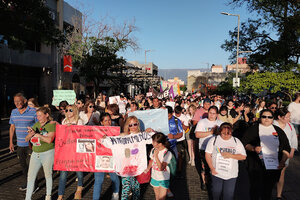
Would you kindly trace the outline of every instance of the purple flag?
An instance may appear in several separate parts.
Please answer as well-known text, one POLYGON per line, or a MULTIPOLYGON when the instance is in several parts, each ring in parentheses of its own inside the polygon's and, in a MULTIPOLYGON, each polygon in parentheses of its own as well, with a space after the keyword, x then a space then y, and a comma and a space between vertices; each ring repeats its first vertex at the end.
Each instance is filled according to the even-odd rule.
POLYGON ((174 96, 173 86, 174 85, 172 85, 169 91, 169 95, 171 95, 174 100, 175 94, 174 96))

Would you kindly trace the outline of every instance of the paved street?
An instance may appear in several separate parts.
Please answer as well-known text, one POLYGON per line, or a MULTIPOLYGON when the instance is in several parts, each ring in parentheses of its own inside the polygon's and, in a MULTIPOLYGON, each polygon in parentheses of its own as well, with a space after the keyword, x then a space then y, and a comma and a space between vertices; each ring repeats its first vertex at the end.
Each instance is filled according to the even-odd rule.
MULTIPOLYGON (((7 125, 6 127, 3 121, 1 126, 0 155, 0 200, 20 200, 25 198, 25 192, 20 191, 18 190, 21 180, 21 168, 19 164, 15 153, 10 154, 8 147, 8 136, 7 125)), ((200 190, 200 186, 199 177, 194 167, 187 166, 186 171, 186 178, 180 179, 176 179, 172 190, 175 195, 174 199, 185 200, 192 199, 190 200, 208 199, 207 193, 200 190)), ((283 194, 284 199, 293 200, 300 199, 300 191, 297 186, 300 182, 300 173, 298 169, 300 165, 300 156, 298 152, 295 155, 295 159, 292 160, 286 174, 286 182, 283 194)), ((94 179, 92 173, 86 173, 84 177, 84 184, 83 199, 92 199, 92 195, 94 179)), ((76 189, 76 173, 69 173, 66 189, 65 198, 67 200, 73 199, 73 196, 76 189)), ((101 199, 110 199, 111 195, 111 180, 106 176, 103 186, 101 197, 101 199)), ((143 185, 142 189, 143 197, 142 199, 149 200, 154 200, 154 193, 152 187, 149 185, 143 185)), ((40 182, 41 189, 33 196, 33 199, 40 200, 44 199, 45 191, 45 180, 41 177, 40 182)), ((53 200, 57 198, 58 183, 59 175, 56 171, 53 175, 54 182, 52 197, 53 200)), ((43 173, 41 169, 40 174, 43 173)))

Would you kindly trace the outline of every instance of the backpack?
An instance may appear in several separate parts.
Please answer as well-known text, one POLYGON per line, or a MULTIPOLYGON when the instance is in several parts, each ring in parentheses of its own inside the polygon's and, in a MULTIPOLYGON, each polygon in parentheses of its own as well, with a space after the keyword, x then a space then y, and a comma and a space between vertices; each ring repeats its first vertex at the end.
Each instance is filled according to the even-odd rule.
MULTIPOLYGON (((168 165, 167 166, 169 167, 170 173, 171 176, 175 176, 176 175, 177 161, 175 156, 173 152, 172 151, 168 150, 166 152, 165 150, 164 157, 165 157, 167 153, 168 152, 170 151, 172 156, 172 157, 168 165)), ((154 153, 154 151, 152 151, 152 156, 154 153)))
MULTIPOLYGON (((170 151, 172 156, 172 157, 168 165, 170 172, 171 176, 175 176, 176 175, 177 161, 175 156, 172 151, 170 151)), ((164 155, 165 156, 169 150, 165 152, 164 155)))

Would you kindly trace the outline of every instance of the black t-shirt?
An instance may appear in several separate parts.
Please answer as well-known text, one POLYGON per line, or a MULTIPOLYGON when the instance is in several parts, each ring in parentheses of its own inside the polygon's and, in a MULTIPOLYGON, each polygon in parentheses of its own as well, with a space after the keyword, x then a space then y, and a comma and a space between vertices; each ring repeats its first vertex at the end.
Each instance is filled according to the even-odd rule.
MULTIPOLYGON (((240 117, 233 125, 233 134, 232 134, 233 136, 239 138, 237 139, 241 139, 243 136, 245 132, 248 127, 248 125, 245 120, 244 113, 244 111, 241 111, 242 113, 240 117)), ((230 116, 231 114, 232 118, 236 118, 239 114, 238 113, 235 109, 232 109, 230 112, 230 116)))

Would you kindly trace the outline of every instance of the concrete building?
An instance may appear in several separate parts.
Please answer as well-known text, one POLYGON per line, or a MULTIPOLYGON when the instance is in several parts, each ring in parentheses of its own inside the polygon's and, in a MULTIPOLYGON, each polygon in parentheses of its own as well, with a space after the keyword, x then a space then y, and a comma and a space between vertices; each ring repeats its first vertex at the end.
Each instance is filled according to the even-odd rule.
POLYGON ((174 82, 178 82, 180 86, 183 86, 184 84, 184 80, 183 82, 180 78, 179 80, 179 77, 174 77, 174 79, 169 79, 166 81, 173 83, 174 82))
MULTIPOLYGON (((241 73, 245 73, 250 71, 251 70, 248 64, 247 65, 247 61, 245 57, 241 58, 239 58, 238 61, 238 72, 241 73)), ((226 71, 229 72, 236 72, 236 64, 232 64, 230 65, 226 65, 226 71)))
POLYGON ((212 65, 211 70, 212 73, 223 73, 224 71, 222 65, 212 65))
POLYGON ((220 82, 224 81, 227 75, 227 73, 215 72, 202 72, 199 70, 190 70, 192 71, 188 71, 187 84, 187 90, 188 92, 197 91, 202 91, 205 85, 213 86, 217 86, 220 82))
MULTIPOLYGON (((141 84, 132 84, 128 85, 128 92, 132 95, 139 93, 144 93, 148 92, 149 88, 152 87, 156 88, 159 87, 161 77, 158 76, 158 66, 151 62, 150 62, 146 64, 142 64, 137 61, 128 61, 127 65, 141 69, 140 71, 136 71, 133 78, 135 80, 141 84)), ((128 76, 132 73, 128 72, 128 76)))
MULTIPOLYGON (((0 109, 0 116, 3 117, 10 115, 10 110, 14 107, 13 100, 13 95, 18 92, 22 92, 29 98, 33 97, 38 98, 38 100, 41 105, 51 102, 53 89, 62 88, 65 82, 69 82, 70 86, 72 86, 72 79, 76 82, 80 82, 79 76, 75 73, 66 74, 62 72, 63 67, 62 64, 62 54, 60 54, 57 47, 53 45, 49 46, 42 44, 31 44, 23 53, 9 48, 5 44, 0 46, 0 98, 1 102, 0 109)), ((67 3, 62 0, 46 0, 45 3, 50 10, 52 16, 58 28, 63 31, 66 26, 72 26, 72 22, 71 18, 74 16, 81 18, 82 14, 67 3)))
POLYGON ((153 75, 153 76, 157 76, 158 74, 158 65, 157 67, 154 63, 150 62, 146 64, 139 63, 138 61, 129 61, 127 62, 133 65, 142 69, 143 73, 147 73, 153 75))

